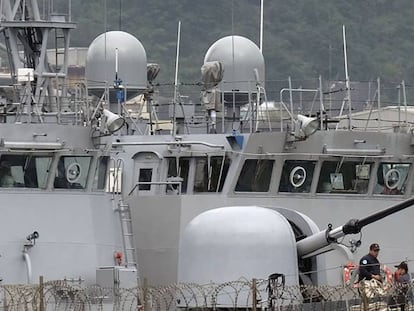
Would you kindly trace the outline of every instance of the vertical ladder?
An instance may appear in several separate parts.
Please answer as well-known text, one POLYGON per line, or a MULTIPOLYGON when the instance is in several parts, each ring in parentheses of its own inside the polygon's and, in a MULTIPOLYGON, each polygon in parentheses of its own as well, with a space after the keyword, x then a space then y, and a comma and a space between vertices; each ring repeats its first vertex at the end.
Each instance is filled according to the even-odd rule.
POLYGON ((122 200, 119 200, 118 206, 118 210, 120 218, 123 242, 124 251, 125 265, 129 267, 136 267, 137 269, 137 264, 133 234, 132 225, 131 215, 129 205, 124 203, 122 200))
POLYGON ((134 267, 138 270, 133 234, 131 214, 129 205, 125 203, 122 198, 122 178, 124 166, 124 163, 122 159, 117 159, 111 158, 110 163, 111 170, 113 175, 113 182, 112 189, 109 190, 112 192, 112 201, 118 206, 114 206, 114 210, 118 212, 121 226, 122 242, 124 257, 124 264, 128 267, 134 267))

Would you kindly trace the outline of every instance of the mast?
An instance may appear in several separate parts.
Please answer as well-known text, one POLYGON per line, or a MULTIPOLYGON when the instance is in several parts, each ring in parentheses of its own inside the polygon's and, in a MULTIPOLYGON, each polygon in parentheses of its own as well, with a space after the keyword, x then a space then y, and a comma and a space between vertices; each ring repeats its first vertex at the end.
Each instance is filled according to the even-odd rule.
POLYGON ((173 135, 175 138, 176 134, 176 106, 178 102, 178 73, 179 61, 180 43, 181 23, 179 20, 178 24, 177 39, 176 58, 175 69, 174 90, 173 114, 173 135))
POLYGON ((2 0, 1 12, 1 21, 2 29, 9 55, 11 72, 13 81, 19 87, 21 102, 28 110, 29 115, 27 121, 31 123, 30 112, 33 106, 34 112, 40 115, 42 109, 51 112, 57 112, 57 105, 62 103, 57 102, 57 92, 61 100, 67 100, 66 91, 66 79, 67 73, 70 30, 76 28, 69 15, 71 11, 71 1, 68 2, 68 14, 56 14, 51 6, 45 16, 41 16, 37 1, 25 1, 23 5, 19 5, 20 0, 2 0), (48 60, 47 50, 49 45, 48 40, 54 38, 55 65, 48 60), (57 63, 58 55, 64 56, 61 65, 57 63), (20 56, 22 50, 24 55, 20 56))
POLYGON ((260 15, 260 40, 259 47, 261 53, 263 49, 263 12, 264 0, 261 0, 260 15))
POLYGON ((345 76, 346 81, 347 97, 347 101, 349 110, 348 121, 348 130, 351 130, 352 116, 351 94, 350 89, 350 82, 348 72, 347 50, 346 41, 345 26, 343 24, 343 40, 344 56, 345 76))

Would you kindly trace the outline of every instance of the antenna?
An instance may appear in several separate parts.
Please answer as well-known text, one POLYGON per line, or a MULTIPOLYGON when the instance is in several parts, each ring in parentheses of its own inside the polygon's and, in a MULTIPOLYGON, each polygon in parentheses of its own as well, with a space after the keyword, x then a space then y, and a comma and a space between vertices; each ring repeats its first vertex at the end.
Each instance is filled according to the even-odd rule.
MULTIPOLYGON (((349 107, 348 116, 348 130, 351 130, 351 121, 352 115, 351 117, 352 109, 351 101, 350 82, 348 72, 347 50, 346 43, 345 26, 343 24, 343 41, 344 57, 345 77, 346 86, 347 94, 342 103, 340 111, 339 116, 342 116, 343 111, 345 103, 346 101, 348 104, 348 109, 349 107)), ((336 126, 337 130, 339 126, 339 122, 336 126)))
POLYGON ((119 29, 121 32, 122 28, 122 0, 119 0, 119 29))
POLYGON ((259 46, 260 52, 262 52, 263 46, 263 12, 264 0, 261 0, 260 17, 260 39, 259 46))
POLYGON ((115 48, 115 80, 118 80, 118 48, 115 48))
MULTIPOLYGON (((107 0, 104 0, 104 57, 105 63, 107 60, 107 33, 108 29, 107 16, 107 0)), ((109 84, 107 80, 105 83, 105 90, 104 95, 105 93, 104 101, 109 105, 110 100, 109 99, 109 84)), ((108 68, 105 68, 105 77, 108 69, 108 68)))
POLYGON ((345 25, 343 25, 343 39, 344 55, 345 75, 346 83, 347 95, 347 99, 349 111, 348 128, 350 131, 351 129, 351 118, 352 108, 351 101, 350 82, 348 72, 347 50, 346 42, 345 25))
POLYGON ((173 112, 173 133, 174 137, 176 133, 176 106, 178 99, 177 100, 178 92, 178 72, 179 60, 180 40, 181 25, 181 21, 178 22, 177 40, 176 59, 175 70, 174 89, 174 93, 173 112))
POLYGON ((116 95, 118 102, 118 113, 120 116, 122 111, 121 106, 121 104, 124 100, 124 88, 122 84, 122 78, 121 80, 118 76, 118 61, 119 63, 118 56, 118 48, 115 48, 115 73, 114 88, 116 91, 116 95))

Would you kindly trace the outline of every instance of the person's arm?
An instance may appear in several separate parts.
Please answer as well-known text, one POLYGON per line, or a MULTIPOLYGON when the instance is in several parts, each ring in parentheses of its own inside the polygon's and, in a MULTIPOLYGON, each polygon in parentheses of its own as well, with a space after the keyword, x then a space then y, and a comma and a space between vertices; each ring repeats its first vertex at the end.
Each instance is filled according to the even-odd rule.
POLYGON ((401 283, 407 285, 410 283, 410 278, 409 274, 406 273, 406 274, 401 275, 398 280, 401 283))
POLYGON ((404 275, 400 275, 395 284, 398 292, 401 295, 406 295, 409 287, 410 282, 410 278, 408 274, 402 274, 404 275))
POLYGON ((370 267, 366 265, 362 264, 362 260, 360 261, 359 270, 360 277, 361 281, 363 279, 370 280, 372 278, 372 274, 370 270, 370 267))
MULTIPOLYGON (((361 263, 364 261, 368 261, 364 258, 360 260, 360 266, 359 271, 360 275, 360 279, 364 279, 368 280, 375 279, 381 282, 382 280, 380 273, 376 274, 375 271, 374 265, 372 262, 368 262, 365 264, 361 263)), ((379 265, 378 268, 379 270, 379 265)))

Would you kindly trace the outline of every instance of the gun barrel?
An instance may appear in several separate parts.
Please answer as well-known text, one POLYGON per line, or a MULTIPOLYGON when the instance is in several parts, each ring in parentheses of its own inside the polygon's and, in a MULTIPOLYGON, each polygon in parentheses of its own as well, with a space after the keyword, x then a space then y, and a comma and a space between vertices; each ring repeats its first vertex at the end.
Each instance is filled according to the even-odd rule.
POLYGON ((410 198, 410 199, 404 201, 390 207, 386 209, 366 217, 359 220, 359 225, 361 229, 365 226, 382 219, 390 215, 405 209, 413 205, 414 205, 414 198, 410 198))
POLYGON ((337 241, 337 239, 349 234, 355 234, 360 232, 362 228, 368 225, 414 205, 414 197, 413 197, 383 210, 361 219, 352 219, 342 226, 332 229, 328 229, 321 231, 301 240, 296 243, 298 256, 301 257, 317 251, 337 241))

